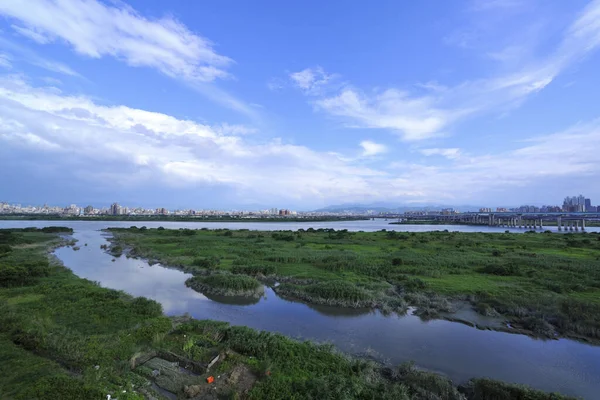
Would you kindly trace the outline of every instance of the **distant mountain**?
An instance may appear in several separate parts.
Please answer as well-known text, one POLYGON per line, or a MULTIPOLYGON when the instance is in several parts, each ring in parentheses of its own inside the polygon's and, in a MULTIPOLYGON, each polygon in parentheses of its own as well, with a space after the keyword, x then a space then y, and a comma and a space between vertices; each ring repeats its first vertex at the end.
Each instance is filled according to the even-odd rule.
POLYGON ((315 210, 313 212, 326 212, 337 213, 341 212, 362 213, 372 212, 381 213, 403 213, 409 211, 433 211, 448 208, 452 208, 458 211, 464 212, 469 211, 478 211, 482 206, 461 205, 457 206, 452 205, 434 204, 404 205, 399 205, 391 203, 377 202, 378 203, 362 204, 351 204, 333 205, 315 210))

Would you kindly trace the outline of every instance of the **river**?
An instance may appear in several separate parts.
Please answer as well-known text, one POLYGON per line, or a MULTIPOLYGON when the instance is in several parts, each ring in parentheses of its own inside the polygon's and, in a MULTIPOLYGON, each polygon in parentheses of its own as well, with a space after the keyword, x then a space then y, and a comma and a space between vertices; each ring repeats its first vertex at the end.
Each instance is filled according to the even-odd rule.
POLYGON ((81 250, 75 251, 69 247, 57 249, 54 254, 69 268, 81 277, 100 282, 103 286, 154 299, 161 303, 167 315, 180 315, 187 312, 195 318, 221 320, 258 329, 279 332, 292 337, 332 343, 343 351, 354 354, 368 355, 392 364, 413 360, 420 367, 444 374, 459 384, 473 377, 486 377, 511 382, 526 384, 547 391, 555 391, 588 399, 596 399, 600 390, 600 348, 569 340, 540 340, 521 335, 479 330, 457 323, 440 320, 424 322, 414 316, 383 316, 379 311, 347 309, 311 305, 280 299, 270 288, 265 288, 265 296, 257 300, 215 296, 207 297, 184 286, 184 282, 190 275, 177 270, 165 268, 159 264, 150 266, 143 260, 128 259, 124 256, 115 259, 100 249, 100 245, 107 243, 106 234, 99 230, 111 226, 139 226, 175 228, 217 228, 270 230, 326 227, 338 229, 373 231, 382 229, 408 231, 440 230, 502 232, 507 228, 496 228, 465 226, 390 225, 382 220, 308 223, 214 223, 174 222, 0 221, 0 228, 36 226, 68 226, 73 228, 81 250))

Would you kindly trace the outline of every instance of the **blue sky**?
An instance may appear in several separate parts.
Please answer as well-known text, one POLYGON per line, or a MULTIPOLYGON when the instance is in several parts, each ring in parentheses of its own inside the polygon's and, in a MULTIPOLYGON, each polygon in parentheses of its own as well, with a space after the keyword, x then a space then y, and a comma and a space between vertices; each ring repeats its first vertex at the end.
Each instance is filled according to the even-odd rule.
POLYGON ((600 204, 600 55, 600 1, 476 0, 424 2, 380 1, 376 2, 170 1, 27 0, 0 0, 0 202, 103 205, 116 201, 129 205, 206 208, 288 207, 302 210, 343 203, 441 204, 494 206, 561 203, 564 196, 582 193, 600 204))

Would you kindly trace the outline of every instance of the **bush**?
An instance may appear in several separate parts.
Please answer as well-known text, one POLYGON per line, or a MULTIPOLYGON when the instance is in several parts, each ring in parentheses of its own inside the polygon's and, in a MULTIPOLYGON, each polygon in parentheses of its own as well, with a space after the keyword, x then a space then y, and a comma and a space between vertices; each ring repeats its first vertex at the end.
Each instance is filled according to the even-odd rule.
POLYGON ((0 287, 13 287, 30 285, 34 283, 36 278, 49 275, 49 269, 48 262, 44 260, 44 261, 25 263, 18 265, 4 265, 0 264, 0 287))
POLYGON ((34 381, 32 386, 26 392, 22 399, 53 399, 70 400, 93 399, 99 399, 106 398, 104 391, 88 386, 81 380, 67 376, 58 376, 44 378, 34 381))
POLYGON ((295 240, 295 238, 293 234, 287 233, 274 233, 273 232, 272 237, 275 240, 288 241, 290 242, 295 240))
POLYGON ((398 257, 394 257, 396 258, 392 258, 391 262, 393 266, 397 266, 402 265, 404 264, 403 259, 398 257))
POLYGON ((217 267, 219 265, 220 261, 217 257, 212 257, 206 258, 202 257, 198 257, 193 259, 192 264, 193 266, 197 266, 202 268, 213 269, 217 267))
POLYGON ((12 249, 10 245, 6 244, 0 244, 0 256, 6 255, 8 253, 12 251, 12 249))
POLYGON ((426 288, 428 284, 424 281, 418 278, 407 278, 402 284, 402 285, 406 290, 411 291, 421 290, 426 288))
POLYGON ((276 273, 276 268, 271 265, 261 265, 239 266, 232 266, 231 272, 235 274, 258 275, 258 274, 267 275, 272 275, 276 273))
POLYGON ((305 292, 312 295, 326 299, 346 300, 356 302, 371 300, 372 298, 371 294, 354 284, 344 281, 331 281, 329 282, 319 283, 307 286, 305 292))

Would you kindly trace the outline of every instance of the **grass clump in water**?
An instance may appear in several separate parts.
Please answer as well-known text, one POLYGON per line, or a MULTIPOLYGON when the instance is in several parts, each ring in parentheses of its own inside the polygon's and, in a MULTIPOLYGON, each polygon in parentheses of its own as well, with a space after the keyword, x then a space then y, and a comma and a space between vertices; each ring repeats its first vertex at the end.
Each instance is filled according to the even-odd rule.
POLYGON ((263 291, 263 287, 261 283, 254 278, 242 275, 224 274, 214 274, 205 276, 194 276, 186 281, 186 285, 201 293, 205 293, 225 295, 254 296, 260 296, 263 291))
POLYGON ((340 281, 321 282, 307 285, 283 284, 276 288, 277 293, 290 297, 295 297, 307 301, 319 304, 335 305, 349 307, 366 307, 373 306, 375 301, 374 295, 369 291, 352 283, 340 280, 340 281))

